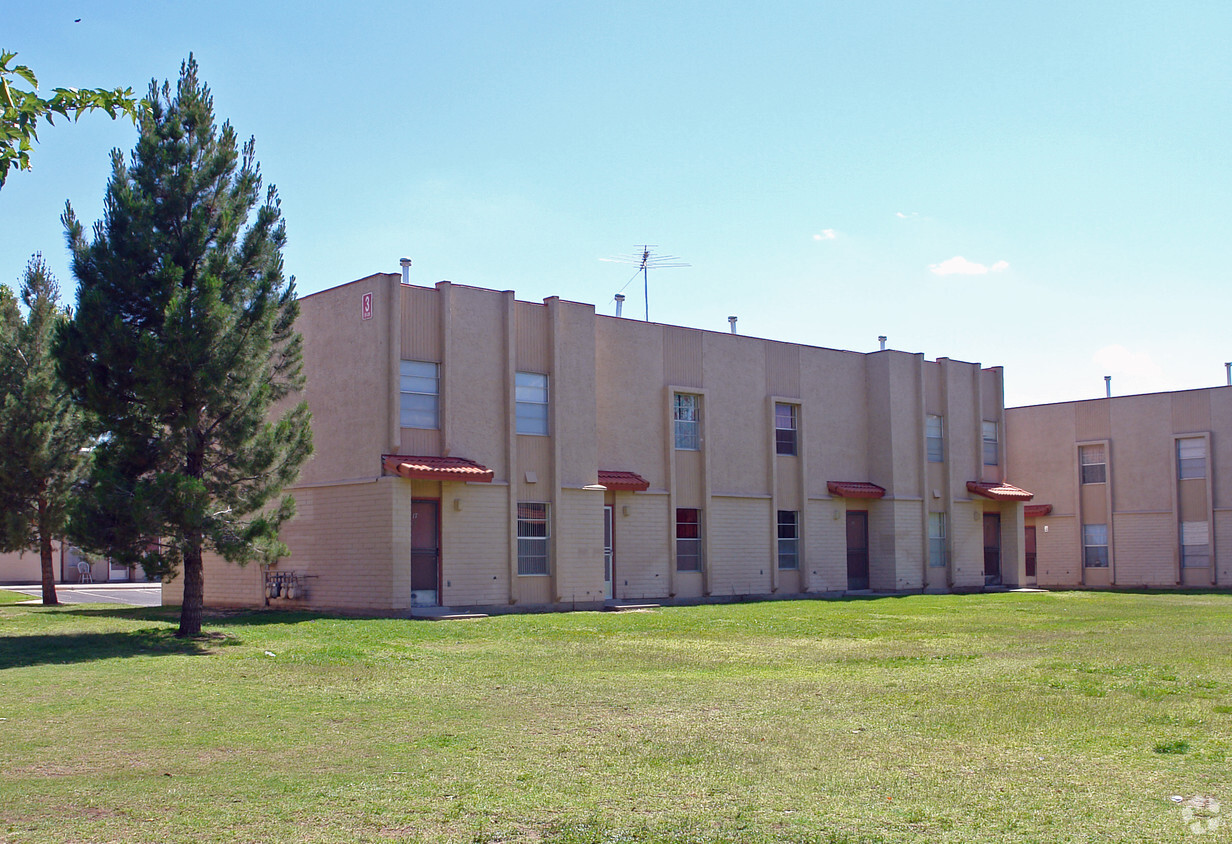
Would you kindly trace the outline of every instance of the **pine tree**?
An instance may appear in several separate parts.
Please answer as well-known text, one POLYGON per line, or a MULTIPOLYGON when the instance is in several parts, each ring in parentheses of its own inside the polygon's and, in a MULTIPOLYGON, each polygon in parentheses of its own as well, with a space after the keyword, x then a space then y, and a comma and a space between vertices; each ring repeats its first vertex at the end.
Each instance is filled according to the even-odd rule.
POLYGON ((58 377, 52 351, 54 330, 69 317, 59 304, 59 286, 40 255, 36 254, 28 263, 19 292, 25 316, 8 288, 0 288, 0 551, 35 550, 40 554, 43 605, 57 605, 51 542, 64 536, 73 486, 81 480, 88 462, 88 435, 80 412, 69 400, 65 386, 58 377))
POLYGON ((298 311, 293 279, 284 279, 281 253, 286 233, 275 188, 263 195, 251 138, 240 150, 230 122, 216 128, 211 97, 190 54, 176 86, 152 84, 130 163, 114 150, 104 213, 89 242, 70 205, 63 216, 79 290, 74 318, 61 333, 57 347, 61 373, 78 403, 99 418, 100 440, 75 525, 74 540, 124 562, 140 562, 149 576, 165 579, 184 574, 179 636, 200 634, 204 584, 202 554, 210 550, 233 563, 272 562, 288 550, 278 539, 279 526, 293 514, 293 499, 282 494, 312 450, 308 409, 292 397, 302 386, 302 340, 293 327, 298 311))

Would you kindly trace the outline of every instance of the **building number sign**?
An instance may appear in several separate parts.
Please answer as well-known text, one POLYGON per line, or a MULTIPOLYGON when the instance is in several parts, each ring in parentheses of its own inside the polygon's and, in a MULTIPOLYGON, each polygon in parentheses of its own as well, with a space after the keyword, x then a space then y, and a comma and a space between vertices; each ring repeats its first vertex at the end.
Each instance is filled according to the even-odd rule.
POLYGON ((361 316, 363 320, 367 320, 373 317, 373 292, 367 292, 362 295, 361 316))

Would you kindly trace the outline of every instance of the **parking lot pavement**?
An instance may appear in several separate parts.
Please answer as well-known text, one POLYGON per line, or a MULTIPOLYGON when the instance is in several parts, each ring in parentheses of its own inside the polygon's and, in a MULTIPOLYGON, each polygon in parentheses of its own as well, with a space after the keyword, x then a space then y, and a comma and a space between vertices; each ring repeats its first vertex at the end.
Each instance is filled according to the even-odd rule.
MULTIPOLYGON (((161 602, 161 586, 156 583, 116 583, 76 584, 58 583, 56 587, 57 599, 62 603, 107 603, 142 606, 159 606, 161 602)), ((22 585, 0 587, 8 590, 22 593, 36 599, 41 598, 42 591, 40 584, 20 584, 22 585)))

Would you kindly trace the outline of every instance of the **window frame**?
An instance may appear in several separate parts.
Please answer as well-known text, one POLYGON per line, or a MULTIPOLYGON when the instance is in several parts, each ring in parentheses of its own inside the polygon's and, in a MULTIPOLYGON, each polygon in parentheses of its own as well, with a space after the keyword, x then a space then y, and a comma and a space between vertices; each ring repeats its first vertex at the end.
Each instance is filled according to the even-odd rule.
POLYGON ((1179 528, 1179 537, 1181 553, 1181 565, 1182 569, 1191 568, 1210 568, 1211 564, 1210 555, 1210 529, 1208 520, 1181 522, 1179 528), (1202 542, 1186 542, 1186 538, 1202 539, 1202 542), (1193 533, 1192 537, 1187 535, 1193 533), (1186 549, 1196 549, 1191 551, 1186 549))
POLYGON ((925 434, 927 462, 932 463, 944 463, 944 417, 939 414, 926 414, 925 434), (932 431, 934 419, 936 422, 936 431, 932 431))
POLYGON ((520 435, 535 436, 548 436, 550 432, 550 379, 549 374, 518 370, 515 374, 515 432, 520 435), (542 392, 542 399, 525 397, 532 390, 542 392), (541 380, 542 384, 528 382, 541 380))
POLYGON ((1108 527, 1107 523, 1082 524, 1083 562, 1084 568, 1109 568, 1109 546, 1108 527), (1096 535, 1092 536, 1097 530, 1102 532, 1102 536, 1096 535))
POLYGON ((777 525, 777 566, 779 570, 799 570, 800 566, 799 543, 799 511, 791 510, 778 510, 776 519, 777 525))
MULTIPOLYGON (((425 430, 440 430, 440 362, 401 359, 399 369, 399 424, 401 428, 409 428, 425 430), (408 424, 406 415, 408 411, 406 405, 407 397, 430 397, 431 410, 433 425, 408 424), (407 389, 407 379, 413 379, 411 386, 424 386, 423 382, 431 380, 434 388, 431 393, 421 389, 407 389), (431 376, 421 373, 407 372, 408 366, 433 367, 431 376)), ((411 413, 423 413, 429 410, 425 407, 409 409, 411 413)), ((417 399, 411 398, 413 404, 417 399)))
POLYGON ((692 393, 674 392, 672 409, 673 427, 673 440, 675 450, 694 451, 701 451, 701 394, 692 393))
POLYGON ((702 525, 703 514, 700 508, 676 508, 675 523, 676 570, 680 572, 702 572, 704 567, 704 554, 702 525), (693 561, 694 565, 690 567, 682 567, 682 560, 693 561), (687 518, 692 513, 692 519, 687 518))
POLYGON ((928 565, 932 568, 945 568, 948 564, 948 559, 946 537, 946 516, 944 512, 935 511, 928 514, 928 542, 929 554, 928 565))
POLYGON ((1176 437, 1177 480, 1205 479, 1207 475, 1207 459, 1208 453, 1206 437, 1176 437), (1191 450, 1190 457, 1183 456, 1187 445, 1191 450), (1192 451, 1195 447, 1201 452, 1200 456, 1193 456, 1192 451))
POLYGON ((516 529, 517 551, 517 572, 519 576, 547 576, 551 574, 550 546, 551 528, 551 502, 527 502, 519 501, 517 505, 517 524, 516 529), (536 545, 542 544, 541 553, 531 553, 532 543, 536 545), (541 535, 532 529, 541 525, 543 530, 541 535), (541 564, 533 564, 541 560, 541 564))
POLYGON ((789 456, 798 456, 799 405, 786 402, 774 402, 775 450, 776 455, 789 456), (786 410, 786 428, 781 424, 780 409, 786 410))
POLYGON ((982 453, 982 461, 984 466, 999 466, 999 423, 994 420, 982 420, 981 429, 982 453), (991 429, 992 437, 988 435, 991 429))
POLYGON ((1105 444, 1100 443, 1079 444, 1079 472, 1081 485, 1096 484, 1107 484, 1107 450, 1105 444), (1098 461, 1086 459, 1088 451, 1092 451, 1098 449, 1098 461))

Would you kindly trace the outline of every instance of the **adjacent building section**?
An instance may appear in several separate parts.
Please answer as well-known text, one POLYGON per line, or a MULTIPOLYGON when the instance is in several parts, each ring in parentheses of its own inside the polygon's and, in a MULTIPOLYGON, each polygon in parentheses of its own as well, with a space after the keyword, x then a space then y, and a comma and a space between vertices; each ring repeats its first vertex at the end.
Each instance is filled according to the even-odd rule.
POLYGON ((1041 586, 1194 587, 1232 585, 1232 473, 1221 469, 1232 465, 1232 386, 1012 408, 1006 411, 1010 469, 1036 496, 1025 510, 1025 538, 1029 553, 1029 566, 1041 586))

